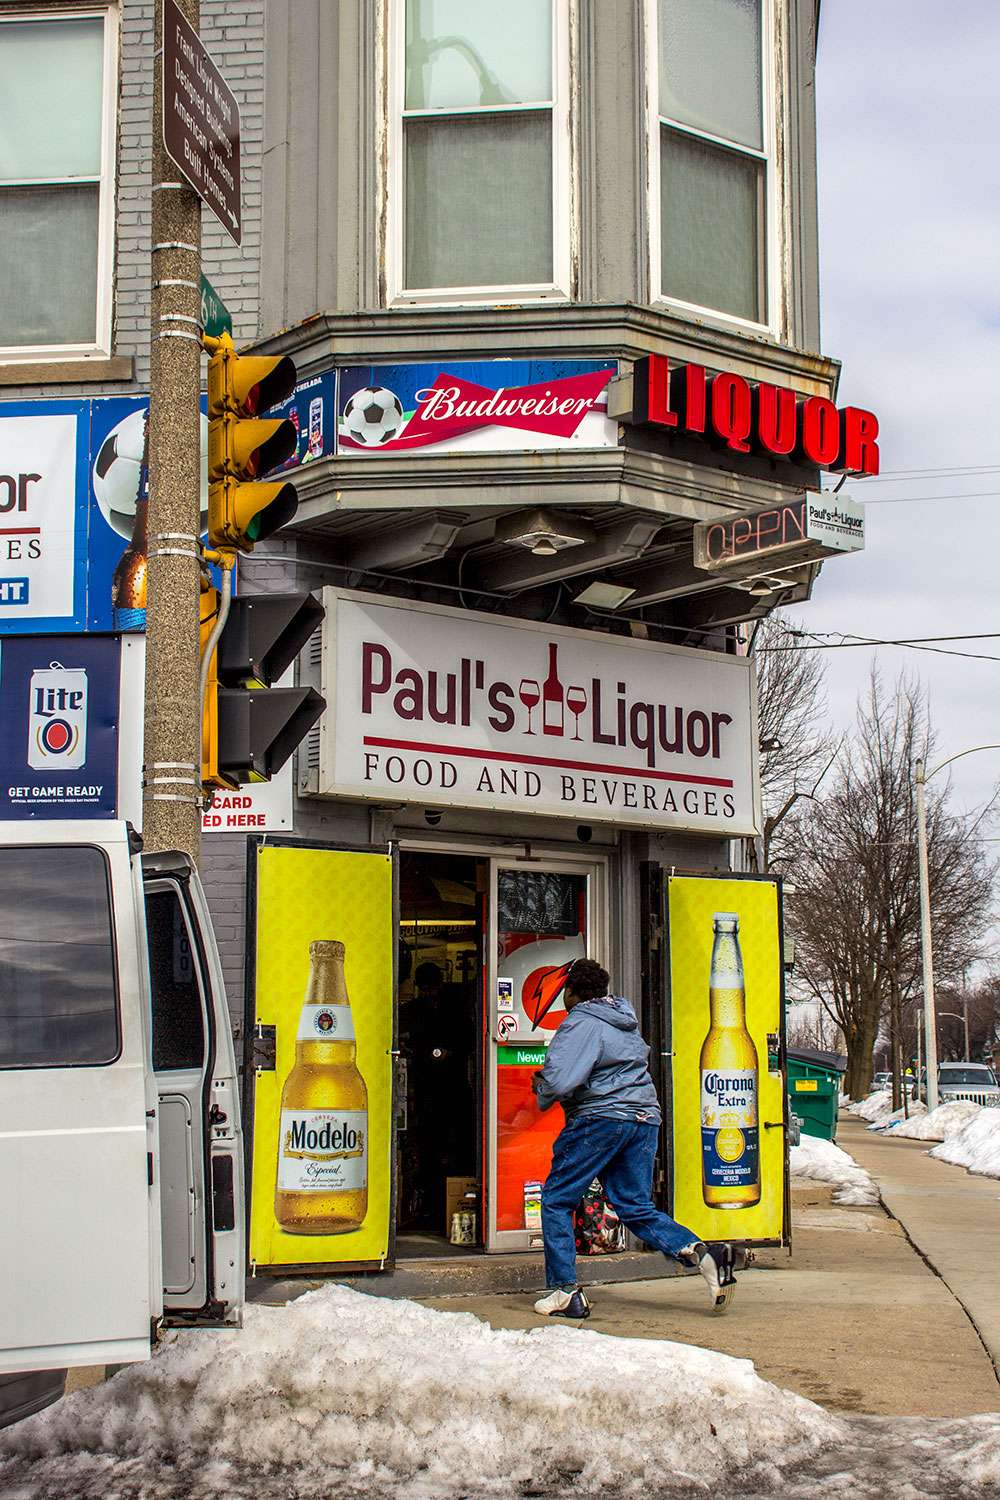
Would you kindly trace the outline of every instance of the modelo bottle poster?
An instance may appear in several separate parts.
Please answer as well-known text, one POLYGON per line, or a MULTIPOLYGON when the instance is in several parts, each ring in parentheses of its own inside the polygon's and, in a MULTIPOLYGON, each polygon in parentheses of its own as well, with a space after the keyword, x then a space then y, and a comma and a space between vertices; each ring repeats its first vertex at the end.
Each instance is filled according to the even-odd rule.
POLYGON ((745 1242, 782 1242, 785 1224, 785 1173, 784 1086, 779 1063, 768 1045, 780 1036, 783 1019, 781 934, 779 888, 774 879, 671 876, 667 878, 669 1046, 672 1054, 672 1215, 703 1239, 745 1242))
POLYGON ((274 1035, 274 1068, 269 1068, 258 1039, 251 1081, 253 1092, 250 1258, 258 1271, 286 1267, 381 1266, 389 1256, 392 1130, 393 962, 393 861, 387 852, 339 850, 269 842, 254 846, 256 920, 255 977, 248 1031, 256 1038, 274 1035))

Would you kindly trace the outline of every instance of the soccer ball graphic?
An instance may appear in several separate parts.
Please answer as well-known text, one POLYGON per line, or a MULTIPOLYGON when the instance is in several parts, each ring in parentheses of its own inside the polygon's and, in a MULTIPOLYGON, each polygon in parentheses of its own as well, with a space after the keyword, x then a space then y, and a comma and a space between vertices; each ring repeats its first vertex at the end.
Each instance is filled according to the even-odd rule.
POLYGON ((404 424, 404 416, 401 404, 395 394, 386 388, 367 387, 354 393, 346 403, 342 420, 342 431, 361 446, 374 447, 381 446, 398 436, 404 424))
MULTIPOLYGON (((101 444, 93 465, 92 480, 94 495, 103 517, 114 531, 127 540, 131 537, 139 489, 147 408, 139 408, 125 417, 110 431, 101 444)), ((203 413, 201 420, 202 469, 200 503, 202 531, 207 523, 208 500, 207 445, 208 427, 207 418, 203 413)))

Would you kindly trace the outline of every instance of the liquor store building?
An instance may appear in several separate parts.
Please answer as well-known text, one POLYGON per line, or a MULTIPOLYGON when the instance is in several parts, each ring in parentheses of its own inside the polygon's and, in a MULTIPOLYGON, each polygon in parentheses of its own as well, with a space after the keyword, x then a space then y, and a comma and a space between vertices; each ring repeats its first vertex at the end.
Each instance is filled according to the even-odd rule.
POLYGON ((247 1028, 249 1103, 255 1115, 254 1263, 384 1265, 390 1257, 444 1251, 455 1203, 473 1193, 476 1245, 491 1252, 538 1245, 537 1190, 561 1113, 537 1114, 529 1081, 562 1014, 551 976, 578 953, 599 958, 640 1011, 661 1087, 670 1092, 663 1024, 665 875, 746 870, 760 821, 754 666, 745 649, 754 624, 776 606, 807 601, 822 558, 861 545, 854 484, 829 504, 817 501, 824 470, 862 477, 878 467, 875 417, 837 402, 838 364, 821 352, 818 317, 814 97, 817 0, 512 0, 504 7, 433 0, 348 0, 334 8, 274 0, 264 17, 259 349, 288 354, 298 367, 298 517, 241 567, 244 590, 316 589, 327 615, 299 663, 299 678, 323 692, 327 712, 297 754, 290 810, 277 824, 204 836, 204 870, 237 1017, 247 1028), (346 942, 346 980, 369 1098, 371 1149, 385 1166, 386 1236, 293 1244, 272 1234, 273 1139, 308 974, 307 938, 346 942), (392 906, 376 941, 388 952, 378 978, 353 953, 373 939, 348 932, 348 907, 368 878, 335 860, 368 855, 387 862, 392 880, 356 907, 392 906), (299 931, 327 877, 304 857, 327 854, 335 891, 299 931), (381 1010, 371 1045, 361 1043, 366 1006, 381 1010))
MULTIPOLYGON (((243 592, 315 590, 327 613, 296 669, 328 706, 286 773, 205 818, 202 865, 235 1023, 245 1043, 254 1265, 369 1265, 445 1247, 452 1206, 471 1191, 478 1248, 528 1250, 537 1239, 537 1193, 560 1112, 536 1113, 529 1080, 562 1013, 552 976, 582 951, 602 960, 637 1006, 668 1104, 665 923, 670 872, 723 876, 744 870, 761 823, 751 631, 775 606, 807 602, 822 559, 860 545, 859 483, 878 463, 876 419, 838 399, 839 365, 822 351, 819 324, 814 93, 819 0, 200 0, 202 38, 240 99, 243 173, 243 244, 204 215, 203 270, 231 312, 237 345, 288 354, 298 370, 295 522, 240 564, 243 592), (274 1216, 281 1172, 308 1173, 308 1128, 295 1127, 307 1155, 283 1166, 282 1094, 296 1057, 314 942, 340 942, 361 1078, 337 1130, 363 1139, 367 1179, 351 1157, 361 1225, 329 1236, 291 1233, 274 1216), (817 497, 826 471, 854 477, 835 499, 817 497)), ((0 0, 0 22, 30 71, 43 55, 88 98, 93 174, 21 205, 29 270, 0 307, 0 375, 9 432, 32 420, 7 476, 45 473, 43 419, 76 422, 78 575, 54 607, 55 570, 4 555, 3 629, 37 631, 37 667, 49 668, 55 629, 101 634, 104 649, 136 657, 142 640, 111 613, 115 571, 135 521, 148 376, 149 144, 152 32, 149 0, 0 0), (67 215, 83 190, 94 205, 89 239, 51 231, 60 192, 67 215)), ((53 167, 30 113, 46 90, 25 87, 15 100, 25 180, 53 182, 53 167)), ((690 969, 694 1062, 707 1026, 708 949, 690 969)), ((717 1237, 780 1238, 779 1218, 708 1226, 717 1237)), ((62 471, 52 478, 52 546, 67 560, 62 471)), ((709 947, 713 912, 737 901, 731 885, 688 916, 709 947)), ((774 1016, 751 1025, 764 1082, 774 1016)), ((748 1023, 758 988, 746 929, 748 1023)))

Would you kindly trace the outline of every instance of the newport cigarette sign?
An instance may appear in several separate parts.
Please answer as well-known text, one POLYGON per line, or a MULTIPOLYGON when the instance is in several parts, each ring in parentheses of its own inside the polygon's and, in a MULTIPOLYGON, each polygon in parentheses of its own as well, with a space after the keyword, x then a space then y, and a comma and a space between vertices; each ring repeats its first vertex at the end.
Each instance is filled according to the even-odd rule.
POLYGON ((238 245, 241 241, 240 121, 237 100, 198 36, 174 0, 164 0, 163 131, 165 149, 184 178, 217 217, 238 245))

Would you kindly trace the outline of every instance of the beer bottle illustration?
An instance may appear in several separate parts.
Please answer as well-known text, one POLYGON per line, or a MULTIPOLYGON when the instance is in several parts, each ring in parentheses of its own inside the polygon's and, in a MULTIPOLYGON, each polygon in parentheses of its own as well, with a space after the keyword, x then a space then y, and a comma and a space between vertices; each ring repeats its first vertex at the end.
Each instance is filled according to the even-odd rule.
POLYGON ((709 984, 710 1026, 701 1050, 701 1118, 703 1181, 703 1199, 707 1206, 728 1209, 750 1208, 760 1201, 758 1094, 759 1074, 757 1050, 746 1026, 745 988, 737 913, 715 913, 713 920, 713 944, 709 984))
POLYGON ((144 484, 136 504, 135 517, 131 539, 118 562, 113 575, 111 587, 111 599, 113 610, 113 629, 117 631, 143 631, 146 623, 148 553, 147 524, 148 496, 144 484))
POLYGON ((345 946, 341 941, 325 940, 310 943, 310 974, 297 1032, 295 1064, 286 1079, 281 1097, 275 1207, 275 1219, 284 1231, 295 1234, 338 1234, 358 1229, 366 1216, 368 1203, 368 1118, 366 1085, 358 1068, 353 1018, 345 980, 345 946))

